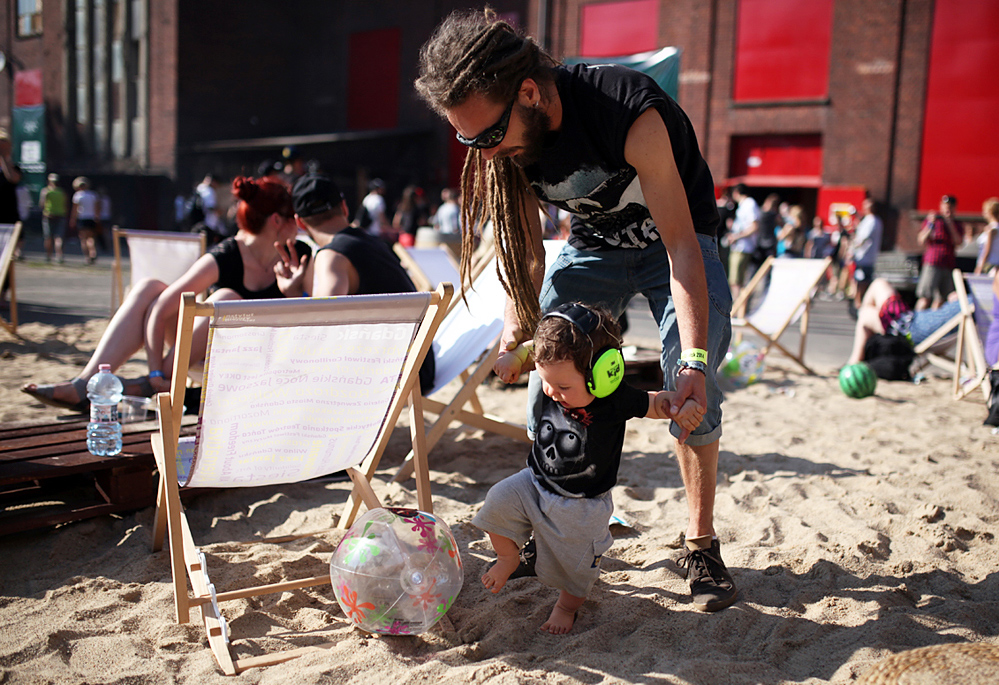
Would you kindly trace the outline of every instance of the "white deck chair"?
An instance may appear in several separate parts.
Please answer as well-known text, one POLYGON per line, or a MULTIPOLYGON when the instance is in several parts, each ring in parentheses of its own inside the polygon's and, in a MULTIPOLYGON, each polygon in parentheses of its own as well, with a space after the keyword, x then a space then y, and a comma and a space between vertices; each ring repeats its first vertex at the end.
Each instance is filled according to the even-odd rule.
POLYGON ((397 242, 393 248, 403 266, 407 270, 417 289, 427 291, 435 289, 440 283, 449 282, 456 286, 460 283, 459 268, 450 250, 444 246, 424 248, 405 247, 397 242))
POLYGON ((993 317, 994 293, 992 289, 993 277, 986 275, 965 274, 955 268, 953 275, 956 290, 961 305, 962 317, 958 332, 953 381, 954 399, 962 399, 980 387, 987 402, 991 391, 988 380, 991 368, 985 359, 984 346, 993 317), (966 377, 967 381, 961 382, 966 377))
POLYGON ((215 588, 180 501, 180 487, 240 487, 297 482, 346 469, 354 485, 338 524, 340 528, 350 527, 362 501, 369 508, 381 507, 370 483, 403 406, 409 401, 411 430, 417 465, 416 508, 432 512, 417 372, 454 291, 446 284, 433 293, 197 303, 192 292, 184 294, 179 318, 172 391, 157 396, 160 432, 152 438, 160 478, 153 548, 160 549, 167 534, 170 549, 177 621, 188 623, 191 606, 200 606, 210 646, 224 674, 289 660, 317 647, 307 647, 241 659, 231 641, 219 604, 232 600, 330 583, 328 574, 224 591, 215 588), (184 399, 184 380, 195 316, 212 316, 196 437, 178 439, 184 399))
POLYGON ((804 361, 805 347, 811 303, 820 281, 831 263, 831 258, 821 259, 780 259, 769 257, 742 291, 733 305, 732 328, 745 328, 764 339, 765 343, 762 353, 767 354, 771 348, 776 348, 794 361, 810 375, 816 375, 804 361), (788 327, 800 320, 800 341, 797 355, 780 343, 779 339, 788 327), (763 282, 769 272, 770 283, 760 305, 747 315, 741 315, 755 291, 763 282))
POLYGON ((0 288, 6 278, 8 287, 7 296, 9 311, 9 322, 0 318, 0 324, 11 333, 15 335, 18 323, 15 275, 15 262, 14 255, 22 229, 21 221, 14 224, 0 224, 0 288))
POLYGON ((126 294, 122 265, 121 238, 127 239, 130 261, 130 287, 143 278, 153 278, 167 284, 172 283, 182 276, 206 251, 206 242, 204 234, 126 229, 116 227, 112 230, 114 256, 111 307, 112 314, 121 304, 126 294))
MULTIPOLYGON (((949 375, 960 377, 971 373, 963 359, 959 358, 959 351, 970 338, 966 335, 958 345, 961 334, 961 322, 966 319, 971 320, 975 305, 968 299, 962 282, 959 288, 965 292, 965 300, 957 310, 955 314, 917 345, 913 347, 916 358, 910 370, 914 373, 930 364, 939 368, 949 375)), ((949 302, 941 306, 949 306, 949 302)))
MULTIPOLYGON (((436 445, 452 422, 456 421, 519 441, 530 443, 525 426, 505 421, 500 418, 485 414, 476 394, 477 389, 490 373, 498 353, 503 324, 506 295, 496 273, 496 260, 495 257, 482 263, 481 270, 473 281, 473 288, 467 291, 464 298, 456 296, 451 310, 441 325, 434 343, 436 369, 434 386, 424 393, 424 412, 436 414, 438 418, 427 431, 428 452, 436 445), (431 397, 460 375, 463 384, 447 404, 431 397), (471 411, 465 409, 467 404, 471 411)), ((545 241, 546 268, 550 267, 565 241, 545 241)), ((399 469, 394 480, 403 481, 413 473, 411 454, 399 469)))

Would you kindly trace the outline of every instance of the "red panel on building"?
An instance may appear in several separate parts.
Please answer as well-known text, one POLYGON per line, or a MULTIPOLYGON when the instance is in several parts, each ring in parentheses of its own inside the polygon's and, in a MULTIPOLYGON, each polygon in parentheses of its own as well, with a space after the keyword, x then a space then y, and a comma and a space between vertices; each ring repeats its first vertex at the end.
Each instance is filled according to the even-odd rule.
POLYGON ((628 0, 621 2, 600 2, 583 5, 580 48, 580 55, 587 57, 602 57, 628 55, 658 49, 659 0, 628 0))
POLYGON ((818 134, 802 134, 798 135, 763 135, 733 136, 731 140, 730 177, 750 184, 780 186, 818 186, 821 180, 822 166, 822 137, 818 134))
POLYGON ((739 0, 733 98, 738 101, 809 99, 825 97, 828 93, 833 0, 739 0))
POLYGON ((917 208, 928 210, 937 208, 942 194, 957 195, 959 213, 978 213, 984 199, 999 194, 999 93, 996 87, 996 76, 999 72, 999 4, 993 0, 936 0, 927 90, 917 208))
POLYGON ((397 28, 350 34, 349 47, 347 122, 350 129, 391 129, 398 127, 399 101, 399 72, 401 31, 397 28))
POLYGON ((17 70, 14 74, 14 106, 19 107, 26 107, 35 106, 43 104, 42 93, 42 84, 43 78, 41 69, 32 69, 28 70, 17 70))

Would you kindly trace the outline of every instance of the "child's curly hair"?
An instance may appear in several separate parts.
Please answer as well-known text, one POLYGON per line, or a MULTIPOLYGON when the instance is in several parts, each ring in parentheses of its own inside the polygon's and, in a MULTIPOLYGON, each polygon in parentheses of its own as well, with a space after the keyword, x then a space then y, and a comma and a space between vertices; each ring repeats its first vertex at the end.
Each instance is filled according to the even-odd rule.
POLYGON ((572 361, 575 367, 584 377, 589 378, 590 366, 600 351, 607 347, 621 348, 622 343, 619 323, 609 311, 601 307, 575 303, 594 313, 598 318, 598 323, 587 336, 577 325, 562 317, 545 315, 538 326, 534 338, 534 349, 533 354, 535 363, 542 366, 555 364, 564 361, 572 361))

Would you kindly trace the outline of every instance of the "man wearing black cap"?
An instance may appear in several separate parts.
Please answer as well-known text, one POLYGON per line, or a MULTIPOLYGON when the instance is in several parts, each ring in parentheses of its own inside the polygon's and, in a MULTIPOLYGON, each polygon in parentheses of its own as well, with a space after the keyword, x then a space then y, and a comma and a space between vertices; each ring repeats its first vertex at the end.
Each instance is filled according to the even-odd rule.
MULTIPOLYGON (((300 265, 294 252, 283 246, 279 248, 286 270, 285 277, 293 277, 305 292, 314 296, 328 296, 414 292, 416 288, 396 256, 383 242, 359 228, 351 226, 348 221, 348 209, 342 193, 330 176, 309 172, 295 183, 292 194, 296 221, 299 227, 307 232, 320 248, 310 262, 300 265)), ((428 354, 420 371, 421 387, 428 388, 432 385, 435 367, 433 354, 428 354)), ((303 294, 285 291, 287 297, 303 294)))
POLYGON ((315 296, 398 293, 415 291, 415 287, 395 255, 378 239, 362 230, 349 226, 346 203, 339 189, 330 177, 310 172, 297 181, 293 189, 293 204, 298 225, 309 234, 320 248, 314 257, 312 264, 307 266, 303 286, 306 291, 315 296))

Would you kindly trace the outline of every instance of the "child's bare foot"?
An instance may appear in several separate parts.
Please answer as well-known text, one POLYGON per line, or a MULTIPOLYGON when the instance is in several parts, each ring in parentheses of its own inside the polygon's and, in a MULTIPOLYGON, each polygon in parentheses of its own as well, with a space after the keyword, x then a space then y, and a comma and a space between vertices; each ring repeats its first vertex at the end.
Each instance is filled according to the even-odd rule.
POLYGON ((519 555, 515 555, 509 556, 498 556, 497 560, 487 571, 481 578, 483 585, 494 593, 498 593, 503 588, 510 576, 518 567, 520 562, 519 555))
POLYGON ((569 611, 561 607, 561 603, 557 602, 552 611, 547 621, 542 625, 540 629, 554 635, 559 635, 568 633, 573 627, 576 616, 576 611, 569 611))

